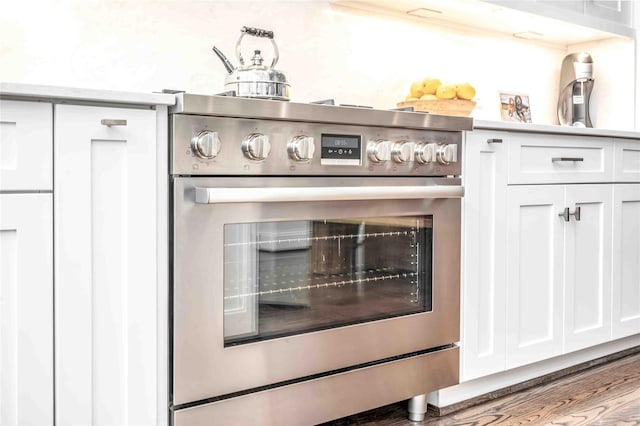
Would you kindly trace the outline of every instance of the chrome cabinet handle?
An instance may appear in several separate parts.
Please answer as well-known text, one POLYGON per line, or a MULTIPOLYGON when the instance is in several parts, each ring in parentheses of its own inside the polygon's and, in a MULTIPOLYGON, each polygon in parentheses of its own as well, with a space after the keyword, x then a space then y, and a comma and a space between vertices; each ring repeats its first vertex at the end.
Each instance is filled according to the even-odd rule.
POLYGON ((578 206, 576 206, 574 211, 573 213, 569 213, 570 216, 573 215, 576 221, 580 221, 581 213, 581 208, 578 206))
POLYGON ((552 160, 552 162, 580 162, 584 161, 584 158, 582 157, 553 157, 552 160))
POLYGON ((394 186, 346 187, 335 188, 331 187, 299 187, 277 188, 211 188, 195 187, 195 203, 200 204, 238 203, 291 202, 331 201, 373 200, 402 199, 429 199, 462 198, 464 191, 464 187, 452 185, 453 186, 437 186, 433 187, 417 186, 398 187, 394 186))
POLYGON ((559 212, 558 216, 563 218, 565 222, 569 222, 570 220, 570 216, 574 216, 574 217, 576 221, 580 221, 581 213, 581 208, 577 205, 573 213, 571 213, 569 208, 567 206, 560 214, 559 212))
POLYGON ((486 142, 489 144, 494 143, 500 143, 500 144, 504 141, 500 138, 490 138, 489 140, 488 138, 486 142))
POLYGON ((560 214, 559 212, 558 216, 563 218, 565 222, 569 222, 570 220, 570 215, 569 208, 564 208, 564 209, 560 214))
POLYGON ((121 119, 102 119, 101 121, 101 125, 112 126, 126 126, 127 124, 127 120, 121 119))

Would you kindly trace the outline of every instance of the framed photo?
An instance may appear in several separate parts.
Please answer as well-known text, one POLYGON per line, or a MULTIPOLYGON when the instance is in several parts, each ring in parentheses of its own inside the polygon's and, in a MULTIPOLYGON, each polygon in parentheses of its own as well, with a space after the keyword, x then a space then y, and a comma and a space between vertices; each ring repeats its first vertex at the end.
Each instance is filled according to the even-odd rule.
POLYGON ((500 116, 502 121, 527 123, 531 123, 531 116, 529 96, 527 94, 515 93, 499 92, 500 104, 500 116))

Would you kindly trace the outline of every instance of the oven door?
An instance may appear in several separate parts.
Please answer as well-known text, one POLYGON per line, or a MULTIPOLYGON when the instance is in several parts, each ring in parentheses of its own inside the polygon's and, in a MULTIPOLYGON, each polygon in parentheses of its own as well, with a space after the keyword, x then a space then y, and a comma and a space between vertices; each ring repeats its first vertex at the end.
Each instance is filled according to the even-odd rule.
POLYGON ((174 406, 330 372, 452 344, 459 340, 460 212, 462 190, 459 179, 397 178, 312 178, 183 178, 175 178, 173 183, 172 394, 174 406))

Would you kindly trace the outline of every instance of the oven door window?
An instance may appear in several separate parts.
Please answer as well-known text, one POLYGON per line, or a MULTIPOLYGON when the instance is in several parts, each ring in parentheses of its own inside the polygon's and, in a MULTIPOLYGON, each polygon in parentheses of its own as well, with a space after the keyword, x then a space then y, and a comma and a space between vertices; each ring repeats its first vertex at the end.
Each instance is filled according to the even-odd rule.
POLYGON ((235 345, 342 326, 431 311, 432 307, 432 216, 408 216, 352 219, 227 224, 224 228, 224 334, 225 346, 235 345))

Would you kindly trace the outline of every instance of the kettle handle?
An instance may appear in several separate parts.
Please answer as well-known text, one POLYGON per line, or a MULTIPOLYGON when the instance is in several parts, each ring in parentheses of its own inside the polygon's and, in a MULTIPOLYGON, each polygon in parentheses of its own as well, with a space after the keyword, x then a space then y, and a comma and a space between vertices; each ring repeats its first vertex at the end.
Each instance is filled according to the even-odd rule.
POLYGON ((275 42, 273 30, 272 32, 267 30, 251 27, 242 26, 241 30, 241 34, 236 44, 236 55, 240 65, 238 66, 244 66, 244 60, 242 56, 241 49, 241 42, 244 36, 248 34, 252 36, 264 38, 268 38, 271 42, 273 47, 274 53, 274 57, 270 66, 271 69, 276 65, 279 59, 279 51, 277 46, 275 42))
POLYGON ((244 33, 254 36, 258 37, 262 37, 272 39, 274 38, 274 33, 271 31, 253 27, 248 27, 244 26, 241 28, 241 32, 244 33))

